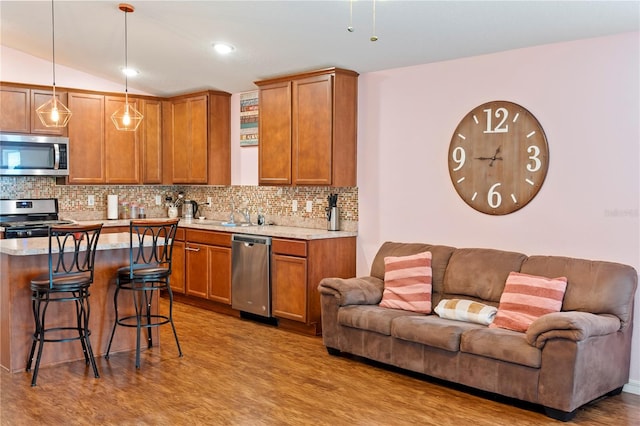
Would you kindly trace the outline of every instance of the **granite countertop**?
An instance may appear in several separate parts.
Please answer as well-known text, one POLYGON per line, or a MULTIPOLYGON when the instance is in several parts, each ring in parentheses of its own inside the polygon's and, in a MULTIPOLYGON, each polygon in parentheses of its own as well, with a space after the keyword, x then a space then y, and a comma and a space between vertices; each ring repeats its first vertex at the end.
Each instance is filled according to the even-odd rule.
MULTIPOLYGON (((22 256, 48 254, 48 237, 37 237, 35 238, 28 238, 6 239, 0 240, 0 253, 15 256, 22 256)), ((98 241, 97 250, 128 249, 130 242, 129 233, 122 233, 101 234, 98 241)))
MULTIPOLYGON (((247 234, 274 237, 308 240, 349 237, 353 237, 357 236, 357 232, 347 231, 328 231, 323 229, 307 228, 287 226, 272 225, 230 226, 222 225, 223 221, 217 220, 201 220, 197 219, 189 220, 181 219, 179 223, 179 227, 183 228, 227 232, 235 234, 247 234)), ((78 223, 84 225, 102 223, 104 227, 129 226, 129 220, 99 220, 95 221, 78 221, 78 223)))

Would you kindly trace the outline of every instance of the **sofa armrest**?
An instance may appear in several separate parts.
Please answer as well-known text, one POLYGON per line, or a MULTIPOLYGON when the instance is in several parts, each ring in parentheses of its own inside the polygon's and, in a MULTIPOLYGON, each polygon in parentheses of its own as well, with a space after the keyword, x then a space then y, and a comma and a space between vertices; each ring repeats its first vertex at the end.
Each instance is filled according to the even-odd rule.
POLYGON ((529 344, 538 348, 543 348, 547 340, 556 338, 565 339, 576 341, 581 341, 593 336, 599 336, 617 332, 621 327, 621 323, 619 318, 613 315, 598 315, 585 312, 572 311, 568 312, 559 312, 542 315, 531 324, 526 332, 526 338, 529 344))
POLYGON ((338 305, 340 306, 361 304, 366 305, 378 304, 381 300, 384 286, 383 280, 375 277, 367 276, 369 277, 361 277, 345 279, 339 278, 324 278, 320 283, 318 288, 321 294, 334 295, 338 300, 338 305))

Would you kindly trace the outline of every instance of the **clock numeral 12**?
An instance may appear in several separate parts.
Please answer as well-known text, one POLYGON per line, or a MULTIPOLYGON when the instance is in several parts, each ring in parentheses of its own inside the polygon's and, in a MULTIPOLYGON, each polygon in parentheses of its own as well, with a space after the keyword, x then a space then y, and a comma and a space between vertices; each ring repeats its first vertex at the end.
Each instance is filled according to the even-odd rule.
POLYGON ((508 124, 505 124, 507 120, 509 113, 507 109, 503 107, 499 107, 495 112, 495 117, 501 120, 495 127, 492 127, 492 116, 494 115, 491 108, 486 109, 482 110, 486 113, 487 118, 486 123, 486 130, 484 130, 484 133, 507 133, 509 128, 508 124))

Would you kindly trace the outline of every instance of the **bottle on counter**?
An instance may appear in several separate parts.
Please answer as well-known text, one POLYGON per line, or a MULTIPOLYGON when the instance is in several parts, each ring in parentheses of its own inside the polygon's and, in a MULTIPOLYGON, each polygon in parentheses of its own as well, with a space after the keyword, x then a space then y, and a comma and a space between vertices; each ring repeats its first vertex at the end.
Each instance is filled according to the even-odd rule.
POLYGON ((138 218, 143 219, 147 218, 146 217, 146 213, 145 206, 143 205, 139 205, 138 210, 138 218))

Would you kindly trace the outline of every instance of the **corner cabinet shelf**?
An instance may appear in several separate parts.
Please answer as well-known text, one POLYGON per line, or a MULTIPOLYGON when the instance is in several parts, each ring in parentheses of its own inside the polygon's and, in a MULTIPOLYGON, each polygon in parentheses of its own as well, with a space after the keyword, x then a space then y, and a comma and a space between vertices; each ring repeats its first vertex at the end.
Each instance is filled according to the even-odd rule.
POLYGON ((357 86, 358 73, 337 68, 329 68, 321 70, 286 76, 255 82, 259 89, 259 185, 316 185, 340 187, 356 186, 357 86))

